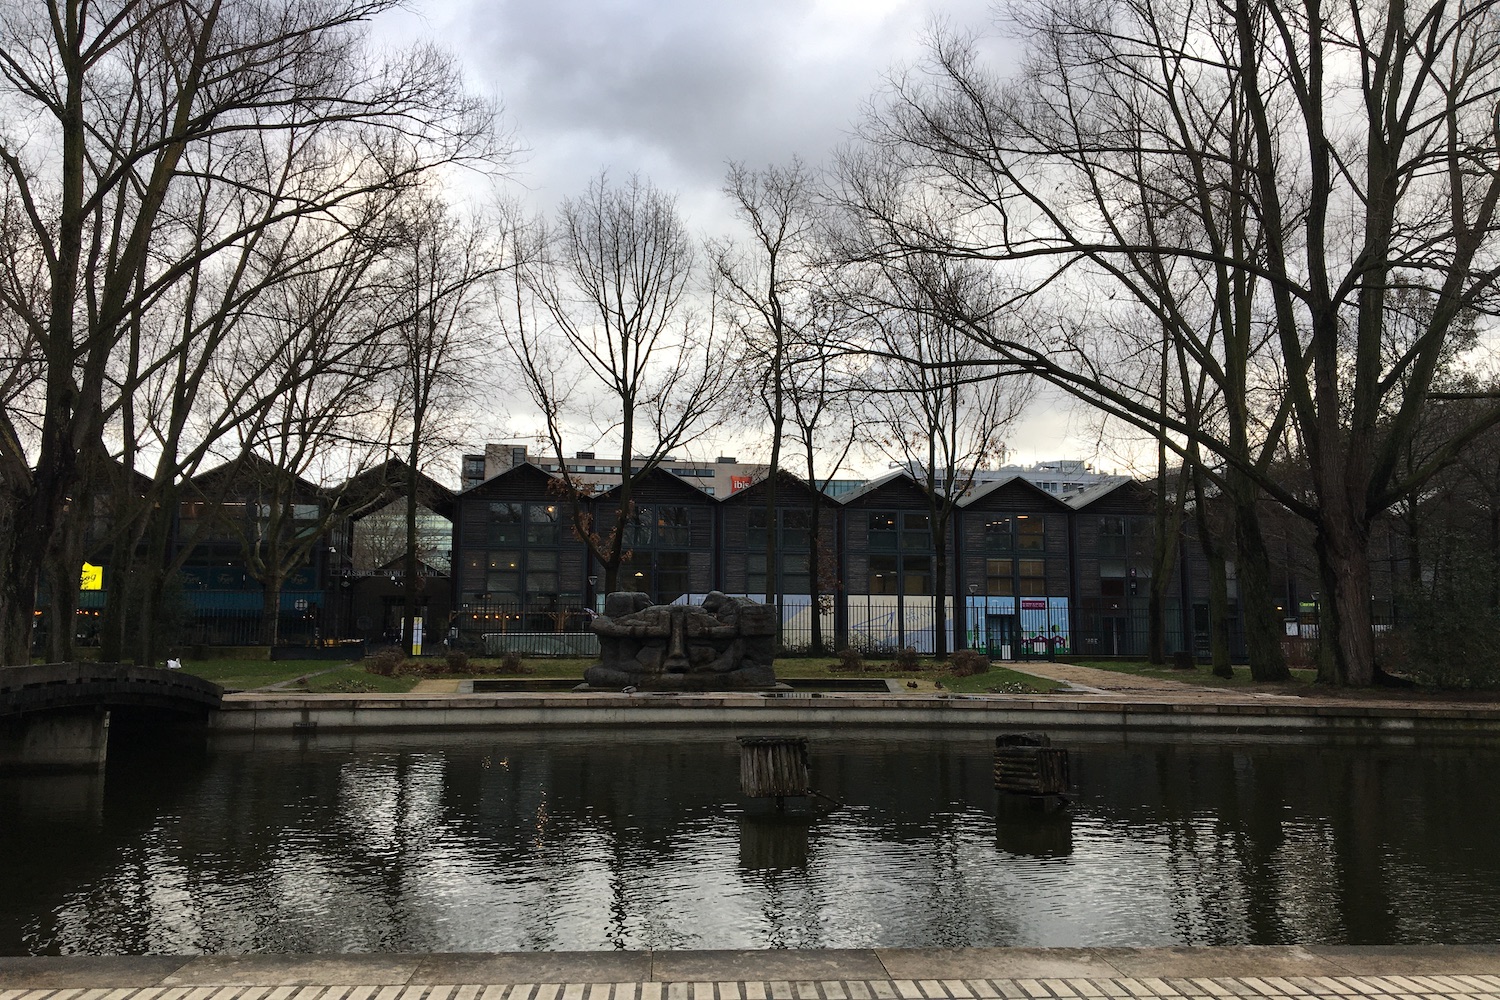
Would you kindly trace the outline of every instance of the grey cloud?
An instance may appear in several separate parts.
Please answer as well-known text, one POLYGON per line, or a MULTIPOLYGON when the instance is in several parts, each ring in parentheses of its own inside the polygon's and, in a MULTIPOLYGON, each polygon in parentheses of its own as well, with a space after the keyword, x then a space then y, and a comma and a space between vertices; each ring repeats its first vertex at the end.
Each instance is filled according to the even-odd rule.
MULTIPOLYGON (((533 151, 533 182, 549 188, 571 175, 572 187, 602 166, 651 173, 661 187, 717 184, 728 158, 756 163, 783 161, 794 153, 816 161, 839 143, 860 105, 893 59, 915 57, 926 10, 919 4, 898 5, 882 16, 848 17, 849 32, 837 29, 838 20, 810 3, 779 0, 750 4, 566 0, 545 4, 506 1, 469 4, 452 9, 448 42, 458 49, 478 79, 494 84, 533 151), (603 153, 605 158, 580 164, 579 158, 603 153)), ((967 0, 952 17, 979 20, 985 11, 979 0, 967 0)))

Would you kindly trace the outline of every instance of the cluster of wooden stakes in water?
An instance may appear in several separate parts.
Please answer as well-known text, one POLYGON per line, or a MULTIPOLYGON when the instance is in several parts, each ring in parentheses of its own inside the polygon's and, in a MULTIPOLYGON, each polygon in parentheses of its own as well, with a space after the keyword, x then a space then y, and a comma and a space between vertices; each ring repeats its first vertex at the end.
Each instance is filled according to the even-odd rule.
MULTIPOLYGON (((1070 783, 1069 751, 1052 747, 1048 736, 1038 733, 1018 733, 995 737, 994 787, 1013 803, 1022 803, 1043 811, 1053 811, 1067 806, 1070 783)), ((844 803, 812 787, 808 757, 808 740, 804 737, 757 736, 739 738, 741 794, 752 799, 774 799, 777 812, 785 812, 788 798, 806 798, 825 808, 837 808, 844 803)))

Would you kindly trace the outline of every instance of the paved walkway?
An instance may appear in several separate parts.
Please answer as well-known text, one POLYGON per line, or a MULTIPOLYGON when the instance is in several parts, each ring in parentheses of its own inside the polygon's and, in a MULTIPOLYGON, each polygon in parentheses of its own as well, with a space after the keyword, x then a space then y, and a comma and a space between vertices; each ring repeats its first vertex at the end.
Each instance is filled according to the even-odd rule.
POLYGON ((1500 946, 1431 946, 1423 947, 1267 947, 1107 949, 890 949, 724 952, 595 952, 426 955, 50 957, 0 958, 0 1000, 1196 1000, 1298 1000, 1302 998, 1390 998, 1397 1000, 1495 1000, 1500 997, 1500 946))
POLYGON ((1248 693, 1202 685, 1130 674, 1053 661, 1019 661, 1002 664, 1007 668, 1040 678, 1062 682, 1074 689, 1096 694, 1105 693, 1136 694, 1142 693, 1165 694, 1188 698, 1208 697, 1218 701, 1228 695, 1248 693))

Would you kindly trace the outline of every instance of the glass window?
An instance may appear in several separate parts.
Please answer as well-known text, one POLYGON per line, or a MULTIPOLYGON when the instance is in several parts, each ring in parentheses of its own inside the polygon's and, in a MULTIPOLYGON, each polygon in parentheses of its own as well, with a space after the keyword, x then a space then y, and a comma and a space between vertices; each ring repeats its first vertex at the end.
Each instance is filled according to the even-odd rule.
POLYGON ((809 511, 797 509, 780 511, 782 528, 781 545, 787 549, 800 548, 805 549, 809 545, 811 516, 809 511))
POLYGON ((626 521, 624 529, 624 543, 627 548, 650 545, 653 540, 653 529, 654 512, 650 506, 638 506, 630 517, 626 521))
POLYGON ((1123 517, 1115 516, 1102 516, 1100 520, 1099 553, 1101 557, 1111 556, 1124 558, 1125 553, 1125 521, 1123 517))
POLYGON ((871 550, 892 551, 897 548, 897 515, 893 512, 871 512, 868 521, 868 545, 871 550))
POLYGON ((689 509, 681 506, 663 506, 657 508, 657 534, 656 543, 663 546, 688 547, 690 543, 690 516, 689 509))
POLYGON ((996 596, 1013 596, 1015 591, 1013 573, 1013 561, 1009 559, 986 559, 986 594, 996 596))
POLYGON ((560 519, 558 506, 554 504, 529 504, 527 508, 526 540, 529 545, 557 545, 560 540, 560 519))
POLYGON ((875 595, 891 595, 897 593, 897 557, 889 555, 872 555, 869 559, 869 569, 868 592, 875 595))
POLYGON ((902 571, 904 591, 905 595, 929 595, 933 592, 932 577, 932 557, 921 555, 904 555, 902 559, 902 571))
POLYGON ((661 603, 670 603, 688 592, 690 584, 689 554, 685 552, 661 552, 656 555, 656 599, 661 603))
POLYGON ((810 557, 806 552, 798 553, 788 552, 782 558, 781 576, 782 576, 782 591, 787 594, 810 594, 810 557))
POLYGON ((747 547, 754 548, 764 548, 767 543, 766 527, 767 523, 767 513, 764 507, 749 510, 747 525, 747 547))
POLYGON ((929 551, 932 547, 929 515, 907 512, 903 515, 903 530, 901 544, 902 549, 909 551, 929 551))
POLYGON ((1017 549, 1024 552, 1039 552, 1045 549, 1045 525, 1044 518, 1039 515, 1018 515, 1016 520, 1017 528, 1016 541, 1017 549))
POLYGON ((754 595, 767 593, 766 584, 766 557, 764 552, 746 554, 746 589, 747 593, 754 595))
POLYGON ((489 530, 489 544, 493 546, 512 545, 520 544, 523 536, 524 511, 522 505, 502 502, 491 502, 490 507, 489 530))
POLYGON ((529 599, 535 599, 541 597, 555 597, 559 591, 558 572, 558 555, 556 551, 534 551, 527 554, 525 589, 529 599))
POLYGON ((1013 520, 1009 516, 992 518, 985 523, 985 546, 988 551, 1000 553, 1007 553, 1013 550, 1013 520))
POLYGON ((493 551, 489 553, 486 576, 486 588, 491 603, 510 603, 519 604, 521 599, 522 557, 521 552, 511 551, 493 551))

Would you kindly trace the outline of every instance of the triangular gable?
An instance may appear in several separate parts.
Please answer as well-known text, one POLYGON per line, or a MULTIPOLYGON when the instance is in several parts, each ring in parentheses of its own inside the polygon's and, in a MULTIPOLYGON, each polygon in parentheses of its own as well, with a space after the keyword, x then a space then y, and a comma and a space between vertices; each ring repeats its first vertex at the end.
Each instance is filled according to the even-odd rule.
POLYGON ((202 494, 228 486, 226 494, 233 494, 237 487, 254 485, 258 481, 279 478, 291 479, 298 495, 319 498, 324 496, 324 490, 300 476, 281 469, 268 460, 252 452, 200 473, 188 480, 189 487, 202 494))
POLYGON ((558 496, 562 480, 529 461, 514 466, 462 491, 458 497, 462 498, 485 493, 504 492, 508 495, 513 494, 534 495, 539 498, 558 496))
POLYGON ((1042 489, 1034 483, 1020 476, 1008 476, 1003 479, 984 482, 978 485, 958 503, 961 508, 1014 507, 1018 505, 1034 508, 1039 503, 1050 509, 1062 511, 1069 509, 1067 504, 1054 495, 1042 489))
POLYGON ((927 506, 928 500, 926 491, 906 470, 895 470, 870 482, 863 487, 837 499, 846 507, 864 508, 892 504, 903 507, 927 506))
MULTIPOLYGON (((353 501, 353 506, 362 511, 357 517, 385 507, 387 502, 404 498, 406 490, 409 466, 399 458, 391 458, 375 467, 358 474, 344 484, 340 492, 353 501)), ((419 470, 417 474, 416 489, 419 504, 435 513, 452 519, 455 493, 419 470)))
MULTIPOLYGON (((777 506, 785 504, 810 505, 816 500, 830 507, 836 507, 838 503, 834 499, 811 488, 805 480, 784 469, 778 472, 777 506)), ((759 479, 751 485, 729 495, 723 502, 727 504, 764 504, 767 478, 759 479)))
POLYGON ((1150 512, 1156 503, 1156 492, 1128 477, 1120 477, 1115 481, 1096 484, 1066 498, 1064 502, 1075 511, 1094 510, 1105 512, 1150 512))
MULTIPOLYGON (((676 501, 687 503, 710 503, 717 502, 715 498, 696 485, 690 484, 683 479, 668 472, 658 466, 637 479, 632 489, 632 499, 637 502, 676 501)), ((621 486, 617 485, 595 497, 598 503, 618 504, 621 486)))

